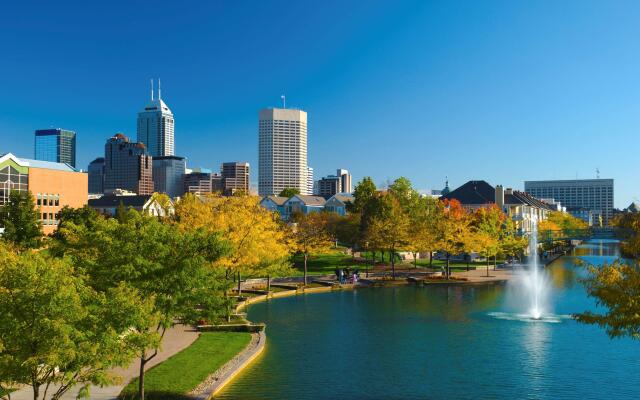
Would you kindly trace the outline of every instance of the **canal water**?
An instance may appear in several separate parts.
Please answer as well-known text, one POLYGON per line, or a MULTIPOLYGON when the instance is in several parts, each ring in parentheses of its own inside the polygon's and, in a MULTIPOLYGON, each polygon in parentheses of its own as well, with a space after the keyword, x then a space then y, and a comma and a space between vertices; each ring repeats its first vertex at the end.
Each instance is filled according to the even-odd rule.
POLYGON ((546 269, 550 284, 550 310, 555 317, 542 322, 515 318, 504 318, 515 313, 510 285, 444 286, 371 288, 285 298, 251 306, 248 316, 252 321, 267 323, 267 345, 263 354, 219 395, 221 399, 597 399, 640 399, 640 342, 627 339, 610 339, 602 329, 577 323, 570 318, 571 314, 597 308, 594 300, 587 297, 579 278, 585 275, 584 267, 575 265, 577 258, 593 264, 611 262, 618 254, 618 245, 610 241, 591 241, 577 248, 574 257, 562 257, 546 269))

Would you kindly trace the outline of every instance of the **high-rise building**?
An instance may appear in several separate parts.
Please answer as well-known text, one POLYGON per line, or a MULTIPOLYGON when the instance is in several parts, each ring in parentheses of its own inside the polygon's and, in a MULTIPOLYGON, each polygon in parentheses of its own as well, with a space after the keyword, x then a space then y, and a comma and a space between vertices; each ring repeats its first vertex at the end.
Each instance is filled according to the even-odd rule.
POLYGON ((161 98, 160 80, 158 83, 158 97, 154 100, 153 81, 151 89, 151 100, 138 115, 137 124, 137 142, 144 143, 147 148, 148 153, 153 157, 166 156, 170 156, 174 155, 174 118, 171 111, 161 98))
POLYGON ((352 177, 348 170, 344 169, 337 169, 337 173, 336 176, 340 177, 341 185, 340 193, 351 193, 352 191, 352 177))
POLYGON ((233 194, 234 192, 241 191, 248 194, 249 192, 249 188, 250 168, 249 163, 243 162, 226 162, 221 165, 221 175, 223 179, 224 191, 225 194, 233 194))
POLYGON ((184 192, 187 193, 202 194, 217 193, 221 193, 223 189, 223 179, 221 175, 213 172, 211 170, 202 168, 197 168, 189 171, 184 176, 184 192))
MULTIPOLYGON (((553 199, 558 202, 567 207, 567 212, 573 209, 580 210, 581 216, 587 208, 591 212, 594 221, 599 221, 601 217, 603 225, 608 225, 613 213, 614 203, 614 179, 584 179, 582 180, 559 180, 537 181, 525 181, 525 191, 535 197, 553 199)), ((580 215, 575 215, 580 218, 580 215)))
POLYGON ((307 184, 306 193, 304 192, 300 192, 303 194, 309 195, 313 195, 314 191, 314 171, 312 167, 307 167, 307 184))
POLYGON ((91 162, 88 166, 88 193, 93 194, 100 194, 104 193, 105 166, 105 159, 102 157, 98 157, 91 162))
POLYGON ((88 197, 87 186, 87 174, 75 171, 69 164, 37 160, 23 159, 8 153, 0 157, 0 206, 4 205, 9 199, 10 191, 30 191, 34 198, 42 228, 43 233, 50 234, 57 228, 59 221, 59 212, 65 206, 76 208, 82 207, 87 203, 88 197))
POLYGON ((341 178, 337 176, 327 176, 317 181, 316 186, 316 192, 313 194, 324 197, 326 200, 332 196, 341 192, 341 178))
POLYGON ((64 163, 68 164, 74 168, 76 167, 76 133, 71 131, 58 128, 56 129, 44 129, 35 131, 35 159, 37 160, 64 163))
POLYGON ((278 194, 285 188, 296 188, 302 193, 308 193, 309 189, 308 182, 307 143, 307 113, 300 110, 271 108, 260 110, 259 115, 259 195, 264 196, 278 194))
POLYGON ((154 188, 155 192, 165 193, 171 198, 175 198, 180 196, 184 193, 183 178, 185 174, 186 166, 186 162, 185 157, 171 156, 152 157, 152 164, 154 188))
POLYGON ((107 141, 105 147, 105 176, 104 191, 119 189, 127 190, 141 195, 153 193, 154 189, 152 174, 152 157, 148 155, 144 144, 131 142, 125 135, 118 133, 107 141))

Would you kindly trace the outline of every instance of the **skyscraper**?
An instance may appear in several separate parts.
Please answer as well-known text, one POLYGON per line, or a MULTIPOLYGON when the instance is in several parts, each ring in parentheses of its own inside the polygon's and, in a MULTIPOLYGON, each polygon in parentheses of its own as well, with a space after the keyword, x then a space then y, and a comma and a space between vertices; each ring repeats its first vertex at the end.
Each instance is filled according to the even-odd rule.
POLYGON ((236 191, 242 191, 247 194, 249 193, 249 175, 250 177, 249 163, 243 162, 224 162, 221 167, 221 175, 223 179, 223 184, 224 188, 223 190, 224 194, 232 194, 236 191))
POLYGON ((584 212, 581 208, 591 211, 595 221, 599 221, 601 216, 604 225, 608 225, 609 221, 613 214, 614 202, 614 179, 584 179, 582 180, 561 180, 539 181, 525 181, 525 191, 533 196, 538 198, 553 199, 561 203, 571 214, 571 210, 576 210, 576 216, 584 212))
POLYGON ((307 167, 307 184, 306 193, 301 191, 302 194, 311 195, 313 194, 314 190, 314 171, 312 167, 307 167))
POLYGON ((100 157, 95 159, 89 164, 88 169, 88 193, 93 194, 100 194, 104 193, 105 166, 105 159, 102 157, 100 157))
POLYGON ((154 99, 153 81, 152 80, 151 93, 151 100, 138 115, 137 124, 137 142, 145 144, 148 152, 152 157, 165 156, 170 156, 174 155, 174 118, 171 111, 161 98, 161 94, 160 81, 158 81, 158 94, 157 99, 154 99))
POLYGON ((58 128, 56 129, 44 129, 35 131, 35 160, 48 161, 68 164, 74 168, 76 167, 76 133, 71 131, 58 128))
POLYGON ((184 192, 183 178, 185 174, 186 166, 186 162, 185 157, 171 156, 152 157, 152 167, 153 173, 154 191, 167 194, 171 198, 175 198, 181 196, 184 192))
POLYGON ((304 194, 308 193, 307 134, 307 113, 300 110, 271 108, 259 111, 259 195, 263 196, 278 194, 285 188, 295 188, 304 194))
POLYGON ((152 157, 148 155, 144 144, 131 142, 125 135, 118 133, 107 141, 105 147, 105 179, 104 188, 105 192, 111 190, 122 189, 134 192, 140 195, 152 194, 154 190, 154 186, 152 176, 152 157))

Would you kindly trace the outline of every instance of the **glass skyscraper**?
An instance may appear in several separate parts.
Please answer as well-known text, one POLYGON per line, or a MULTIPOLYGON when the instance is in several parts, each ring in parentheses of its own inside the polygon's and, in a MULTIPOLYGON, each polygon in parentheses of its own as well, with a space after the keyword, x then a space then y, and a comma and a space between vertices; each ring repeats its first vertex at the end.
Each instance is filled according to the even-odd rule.
POLYGON ((76 132, 57 128, 59 129, 44 129, 35 131, 35 159, 38 160, 70 164, 74 169, 76 166, 76 132))
POLYGON ((137 124, 137 139, 138 143, 144 143, 148 152, 152 157, 169 156, 174 156, 174 118, 171 111, 161 98, 161 93, 159 88, 157 99, 154 99, 153 88, 151 94, 151 100, 138 115, 137 124))

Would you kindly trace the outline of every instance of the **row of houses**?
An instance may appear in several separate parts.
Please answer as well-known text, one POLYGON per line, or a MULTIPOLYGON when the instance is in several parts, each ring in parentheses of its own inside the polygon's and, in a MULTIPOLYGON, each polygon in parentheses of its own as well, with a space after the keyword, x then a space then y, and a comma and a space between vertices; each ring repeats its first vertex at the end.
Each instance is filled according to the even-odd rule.
POLYGON ((287 220, 294 214, 298 213, 306 215, 310 213, 323 211, 332 212, 342 216, 347 215, 347 204, 353 201, 352 194, 340 193, 334 195, 327 199, 321 196, 301 195, 300 194, 289 197, 289 198, 277 196, 267 196, 262 199, 260 203, 262 206, 272 211, 277 212, 281 215, 282 219, 287 220))
MULTIPOLYGON (((474 211, 480 208, 495 206, 499 208, 514 221, 518 230, 522 233, 530 233, 536 222, 547 219, 549 214, 554 211, 563 210, 559 203, 544 201, 536 198, 524 192, 506 188, 501 185, 493 186, 483 180, 474 180, 466 183, 454 190, 443 195, 440 199, 454 199, 460 202, 463 207, 469 211, 474 211)), ((284 220, 288 220, 294 213, 308 214, 313 212, 328 211, 343 216, 347 213, 347 204, 353 201, 353 196, 349 194, 337 194, 327 199, 319 196, 295 195, 289 198, 276 196, 266 196, 261 201, 261 205, 268 209, 279 213, 284 220)))

